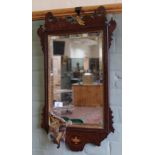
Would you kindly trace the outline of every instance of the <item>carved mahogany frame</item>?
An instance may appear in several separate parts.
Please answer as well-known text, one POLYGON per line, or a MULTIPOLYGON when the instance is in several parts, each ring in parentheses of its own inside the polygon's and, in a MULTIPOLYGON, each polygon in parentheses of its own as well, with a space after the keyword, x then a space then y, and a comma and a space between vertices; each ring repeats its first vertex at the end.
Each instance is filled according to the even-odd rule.
POLYGON ((80 25, 76 19, 75 16, 57 17, 53 16, 50 12, 45 15, 45 22, 44 26, 40 26, 38 30, 38 35, 39 35, 44 55, 44 69, 45 91, 45 103, 43 108, 42 119, 41 127, 47 132, 49 131, 48 117, 49 113, 48 98, 49 98, 48 93, 48 42, 48 35, 61 35, 92 32, 103 30, 103 50, 104 58, 103 56, 104 76, 104 86, 105 84, 104 91, 104 114, 103 118, 104 122, 104 127, 103 129, 91 128, 71 127, 67 127, 66 133, 66 137, 65 142, 70 149, 74 151, 79 151, 83 150, 85 144, 88 143, 92 143, 99 146, 102 140, 105 139, 110 132, 114 132, 114 129, 112 125, 112 112, 109 105, 109 101, 108 72, 108 52, 111 44, 112 38, 112 34, 116 26, 116 22, 112 19, 108 22, 107 23, 104 7, 100 6, 102 7, 97 8, 94 13, 91 13, 87 14, 83 12, 79 12, 80 14, 81 19, 84 21, 85 25, 80 25))

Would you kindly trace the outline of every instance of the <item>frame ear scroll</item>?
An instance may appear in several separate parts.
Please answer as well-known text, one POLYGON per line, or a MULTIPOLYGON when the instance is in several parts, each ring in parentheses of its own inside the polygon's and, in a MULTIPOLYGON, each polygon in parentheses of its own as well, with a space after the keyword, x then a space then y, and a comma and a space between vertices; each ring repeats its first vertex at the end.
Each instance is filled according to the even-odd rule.
POLYGON ((112 17, 108 24, 108 34, 109 44, 109 48, 110 48, 112 40, 114 40, 112 38, 112 34, 115 29, 117 24, 116 23, 116 22, 112 17))
POLYGON ((44 35, 45 31, 44 30, 43 25, 40 25, 39 29, 38 29, 37 33, 40 38, 41 46, 42 44, 42 50, 44 54, 45 49, 44 38, 45 40, 44 35))

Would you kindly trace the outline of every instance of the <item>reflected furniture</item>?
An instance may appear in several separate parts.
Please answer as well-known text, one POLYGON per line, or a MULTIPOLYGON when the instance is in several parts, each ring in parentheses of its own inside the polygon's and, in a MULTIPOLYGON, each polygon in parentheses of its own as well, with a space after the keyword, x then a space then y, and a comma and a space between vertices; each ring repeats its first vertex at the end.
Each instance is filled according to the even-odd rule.
POLYGON ((91 84, 72 84, 73 100, 74 106, 85 106, 90 107, 88 106, 92 107, 103 106, 104 102, 103 104, 103 88, 102 84, 98 84, 95 83, 91 84))

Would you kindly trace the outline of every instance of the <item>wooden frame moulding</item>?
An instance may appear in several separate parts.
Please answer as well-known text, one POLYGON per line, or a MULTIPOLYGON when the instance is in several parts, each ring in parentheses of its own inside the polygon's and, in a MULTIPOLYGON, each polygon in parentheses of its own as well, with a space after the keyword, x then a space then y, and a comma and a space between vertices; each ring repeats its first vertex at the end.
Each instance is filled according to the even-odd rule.
MULTIPOLYGON (((37 20, 41 20, 45 18, 45 14, 49 12, 52 12, 54 16, 61 17, 61 16, 70 15, 75 15, 75 11, 74 8, 66 8, 64 9, 57 9, 49 10, 37 11, 33 11, 32 14, 32 19, 33 21, 37 20)), ((103 5, 106 11, 106 13, 121 13, 122 11, 122 3, 119 3, 115 4, 111 4, 103 5)), ((99 5, 95 6, 92 6, 82 7, 82 11, 86 13, 91 13, 99 7, 99 5)))

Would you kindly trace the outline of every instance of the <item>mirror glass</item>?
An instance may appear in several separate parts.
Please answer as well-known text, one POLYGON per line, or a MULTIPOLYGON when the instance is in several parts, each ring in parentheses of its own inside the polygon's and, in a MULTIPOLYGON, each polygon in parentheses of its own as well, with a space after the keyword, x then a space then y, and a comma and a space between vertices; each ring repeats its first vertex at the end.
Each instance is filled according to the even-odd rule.
POLYGON ((48 58, 49 70, 49 90, 49 108, 50 112, 62 118, 72 126, 79 126, 99 128, 103 128, 104 124, 103 119, 103 111, 104 106, 103 99, 103 90, 104 85, 103 64, 103 34, 101 30, 100 32, 96 32, 79 34, 60 36, 48 36, 48 47, 49 53, 48 58))

